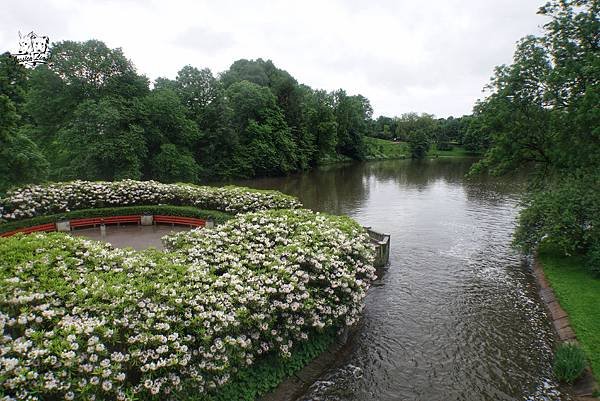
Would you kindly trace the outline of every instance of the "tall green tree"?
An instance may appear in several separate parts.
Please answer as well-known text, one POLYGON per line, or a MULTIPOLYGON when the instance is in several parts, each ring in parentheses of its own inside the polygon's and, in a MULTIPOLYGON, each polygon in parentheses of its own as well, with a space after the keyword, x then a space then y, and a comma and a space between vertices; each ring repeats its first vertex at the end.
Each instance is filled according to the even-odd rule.
POLYGON ((146 143, 144 139, 144 129, 136 123, 135 109, 124 100, 118 99, 105 98, 100 100, 87 100, 81 103, 75 111, 73 120, 63 129, 59 133, 59 141, 65 145, 61 155, 62 167, 58 171, 58 178, 63 179, 114 180, 127 178, 138 179, 142 178, 142 166, 147 153, 146 143))
POLYGON ((495 174, 502 174, 527 166, 537 172, 532 193, 525 201, 516 240, 526 250, 532 249, 543 240, 557 246, 566 253, 579 252, 589 255, 591 267, 600 262, 600 232, 597 218, 600 187, 600 43, 600 2, 593 0, 552 0, 540 9, 540 13, 550 18, 542 37, 527 37, 520 41, 515 52, 513 64, 497 68, 491 84, 491 94, 476 106, 476 118, 483 129, 490 133, 490 147, 482 161, 476 165, 475 171, 485 170, 495 174))
POLYGON ((20 117, 16 112, 16 108, 10 98, 4 94, 0 94, 0 193, 4 192, 12 186, 41 181, 47 177, 48 169, 48 164, 36 144, 17 128, 20 117))
POLYGON ((334 107, 337 125, 337 151, 352 158, 360 160, 364 158, 365 147, 364 142, 364 137, 369 131, 369 124, 373 111, 368 99, 360 95, 352 96, 348 96, 344 90, 341 89, 333 93, 333 97, 334 107))
POLYGON ((292 171, 296 163, 296 147, 289 128, 286 123, 281 109, 277 106, 275 97, 270 90, 248 81, 242 81, 232 84, 227 90, 227 96, 232 112, 232 123, 234 128, 239 134, 239 144, 236 149, 235 158, 239 163, 240 169, 239 174, 248 176, 280 174, 292 171))
POLYGON ((324 159, 334 156, 336 152, 337 136, 337 124, 334 111, 332 95, 322 90, 315 91, 307 90, 303 104, 303 114, 307 132, 311 133, 314 137, 314 145, 310 152, 309 164, 313 165, 324 159))

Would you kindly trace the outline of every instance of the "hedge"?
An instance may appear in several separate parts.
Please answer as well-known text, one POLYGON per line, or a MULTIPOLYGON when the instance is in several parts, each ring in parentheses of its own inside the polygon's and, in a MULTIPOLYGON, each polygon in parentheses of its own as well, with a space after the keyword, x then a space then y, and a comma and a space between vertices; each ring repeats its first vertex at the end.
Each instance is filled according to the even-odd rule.
POLYGON ((121 180, 123 181, 105 182, 76 181, 41 185, 31 185, 9 191, 5 197, 0 199, 0 220, 11 221, 84 209, 145 205, 157 205, 192 206, 200 209, 220 211, 233 214, 259 210, 296 208, 302 205, 296 198, 274 191, 264 191, 232 186, 222 187, 205 187, 183 184, 164 184, 152 181, 121 180))
POLYGON ((86 209, 44 216, 39 216, 28 219, 8 222, 0 224, 0 233, 12 231, 17 229, 66 220, 93 217, 102 217, 128 215, 141 215, 145 214, 179 216, 214 220, 216 224, 221 224, 230 219, 232 215, 227 213, 211 210, 204 210, 193 207, 187 206, 157 205, 146 205, 142 206, 131 206, 106 208, 86 209))
POLYGON ((274 210, 240 214, 213 228, 177 233, 165 238, 168 251, 117 249, 108 244, 61 233, 18 235, 0 239, 0 396, 7 400, 110 400, 200 400, 249 399, 276 386, 284 376, 298 369, 327 345, 327 332, 354 324, 360 316, 366 292, 375 276, 373 248, 363 228, 350 218, 297 210, 274 210))

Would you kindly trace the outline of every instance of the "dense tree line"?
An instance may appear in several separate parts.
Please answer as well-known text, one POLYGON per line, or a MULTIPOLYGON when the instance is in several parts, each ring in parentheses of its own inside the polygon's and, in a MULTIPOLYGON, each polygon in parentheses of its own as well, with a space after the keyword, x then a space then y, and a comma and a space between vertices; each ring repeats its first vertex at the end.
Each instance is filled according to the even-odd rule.
POLYGON ((405 113, 398 117, 381 116, 371 122, 371 136, 383 139, 408 142, 412 158, 423 158, 432 145, 438 150, 450 150, 455 146, 460 146, 473 153, 481 153, 489 147, 489 143, 481 133, 481 129, 471 115, 467 115, 460 117, 437 118, 431 114, 405 113))
POLYGON ((364 137, 370 128, 372 109, 366 97, 348 95, 343 89, 329 93, 300 84, 287 72, 264 60, 237 60, 228 70, 215 77, 210 70, 184 66, 174 79, 158 78, 151 87, 149 80, 138 72, 120 49, 110 49, 101 41, 92 40, 85 42, 64 41, 53 45, 50 58, 52 63, 28 71, 7 54, 0 56, 0 153, 0 192, 12 185, 44 180, 95 179, 111 180, 124 178, 156 179, 164 182, 214 180, 236 177, 282 174, 309 168, 321 160, 342 155, 359 160, 365 157, 364 137))
POLYGON ((539 13, 550 18, 541 37, 527 36, 517 43, 513 64, 497 67, 490 85, 491 94, 475 106, 473 121, 478 130, 478 141, 490 144, 484 158, 475 166, 474 172, 488 172, 500 176, 525 167, 534 171, 531 195, 526 199, 515 241, 525 249, 534 249, 542 240, 567 254, 585 254, 591 268, 600 273, 600 3, 596 0, 581 0, 571 1, 553 0, 540 9, 539 13))

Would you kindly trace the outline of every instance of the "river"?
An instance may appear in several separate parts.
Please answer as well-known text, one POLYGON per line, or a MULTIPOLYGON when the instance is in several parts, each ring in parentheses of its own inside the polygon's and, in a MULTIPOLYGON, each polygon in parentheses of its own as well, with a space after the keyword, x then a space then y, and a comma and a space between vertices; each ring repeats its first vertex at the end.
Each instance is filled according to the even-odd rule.
POLYGON ((510 245, 518 211, 518 201, 524 190, 523 178, 466 180, 464 176, 473 159, 440 159, 417 162, 402 160, 371 162, 324 168, 290 176, 239 181, 234 183, 252 187, 275 189, 298 197, 307 208, 337 214, 346 214, 378 231, 391 234, 390 264, 368 294, 363 317, 345 355, 308 390, 302 401, 317 400, 393 401, 402 400, 562 400, 570 398, 552 379, 551 351, 555 338, 537 293, 534 279, 526 264, 510 245))

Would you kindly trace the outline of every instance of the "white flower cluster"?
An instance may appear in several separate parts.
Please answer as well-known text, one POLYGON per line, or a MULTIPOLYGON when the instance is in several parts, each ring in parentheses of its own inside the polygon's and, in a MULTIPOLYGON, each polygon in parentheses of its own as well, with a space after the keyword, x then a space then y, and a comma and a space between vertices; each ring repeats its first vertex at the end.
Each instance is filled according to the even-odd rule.
POLYGON ((174 234, 163 239, 170 250, 166 252, 113 249, 110 245, 61 234, 36 234, 0 239, 0 252, 10 252, 11 257, 0 262, 0 392, 4 400, 91 399, 175 399, 181 392, 199 394, 217 390, 239 370, 252 364, 265 353, 275 352, 284 357, 289 356, 297 342, 309 339, 314 333, 327 328, 353 324, 358 319, 368 287, 374 277, 373 250, 363 229, 352 220, 298 209, 264 211, 239 215, 218 227, 174 234))
POLYGON ((81 209, 105 207, 164 204, 190 206, 233 213, 284 208, 295 208, 302 205, 294 198, 275 191, 262 191, 233 186, 219 187, 198 186, 185 184, 165 184, 154 181, 121 180, 123 181, 102 182, 77 181, 44 185, 30 185, 9 191, 5 198, 0 199, 0 219, 15 220, 81 209))

